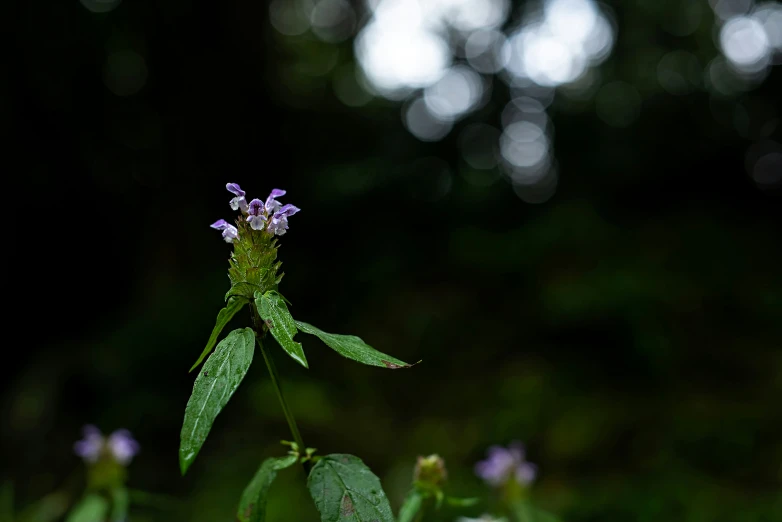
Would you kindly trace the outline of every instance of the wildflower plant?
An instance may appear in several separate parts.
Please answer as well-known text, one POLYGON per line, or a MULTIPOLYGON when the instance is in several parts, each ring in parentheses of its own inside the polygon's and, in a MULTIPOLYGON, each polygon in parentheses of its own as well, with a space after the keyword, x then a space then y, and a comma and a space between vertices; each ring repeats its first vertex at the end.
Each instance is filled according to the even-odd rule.
MULTIPOLYGON (((499 495, 499 510, 506 517, 512 521, 521 522, 533 521, 538 522, 559 522, 555 516, 533 505, 529 498, 529 490, 536 479, 538 469, 536 465, 527 461, 525 447, 521 442, 515 441, 507 447, 496 445, 490 446, 487 450, 485 459, 476 463, 474 469, 476 475, 480 478, 499 495)), ((495 520, 491 515, 484 515, 484 520, 495 520)), ((461 522, 466 522, 471 519, 465 519, 461 522)), ((506 520, 506 518, 501 518, 496 520, 506 520)))
POLYGON ((237 183, 227 183, 226 188, 233 196, 228 205, 239 214, 233 224, 221 219, 210 226, 221 232, 224 240, 233 246, 228 273, 231 285, 225 296, 225 307, 218 313, 215 325, 204 349, 190 371, 204 362, 196 377, 192 393, 185 410, 179 454, 181 473, 186 473, 200 451, 217 417, 241 383, 258 349, 263 357, 293 438, 287 455, 264 460, 240 497, 237 518, 242 522, 258 522, 264 520, 268 491, 278 472, 300 463, 307 474, 308 488, 323 522, 343 520, 393 522, 394 518, 387 498, 376 475, 356 456, 345 454, 314 455, 315 449, 305 446, 293 415, 286 402, 270 349, 269 334, 290 357, 307 369, 308 364, 302 344, 295 339, 298 333, 314 335, 342 356, 364 364, 389 369, 407 368, 412 365, 378 351, 356 336, 332 334, 293 318, 287 307, 288 302, 278 289, 282 277, 281 262, 277 260, 278 238, 288 231, 290 218, 299 212, 299 208, 279 201, 287 192, 274 188, 265 200, 255 199, 247 201, 245 192, 237 183), (250 326, 233 330, 217 343, 224 327, 237 313, 245 308, 249 310, 250 326))
POLYGON ((397 522, 416 522, 422 520, 428 513, 439 511, 444 501, 448 505, 459 507, 472 506, 478 502, 478 498, 461 498, 445 495, 444 488, 447 481, 448 475, 444 459, 435 453, 426 457, 419 456, 416 463, 413 474, 413 484, 400 509, 397 522))

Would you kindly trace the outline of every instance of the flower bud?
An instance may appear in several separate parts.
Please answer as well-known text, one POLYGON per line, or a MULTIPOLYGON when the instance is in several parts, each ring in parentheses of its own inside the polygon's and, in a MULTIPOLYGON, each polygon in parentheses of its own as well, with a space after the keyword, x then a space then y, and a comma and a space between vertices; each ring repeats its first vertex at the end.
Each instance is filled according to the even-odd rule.
POLYGON ((420 482, 435 486, 439 486, 443 484, 447 478, 447 473, 444 460, 438 454, 433 454, 426 457, 420 456, 418 457, 414 472, 414 480, 420 482))

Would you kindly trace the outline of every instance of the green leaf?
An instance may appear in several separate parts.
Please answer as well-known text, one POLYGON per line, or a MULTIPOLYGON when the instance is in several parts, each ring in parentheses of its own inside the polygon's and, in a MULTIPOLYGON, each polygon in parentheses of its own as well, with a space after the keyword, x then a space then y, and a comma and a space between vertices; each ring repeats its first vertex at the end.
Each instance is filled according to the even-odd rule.
POLYGON ((361 363, 369 365, 394 369, 410 367, 411 365, 400 360, 387 355, 366 344, 362 339, 356 336, 333 334, 325 332, 307 323, 296 321, 295 323, 300 331, 317 336, 328 346, 343 356, 361 363))
POLYGON ((280 294, 275 291, 268 291, 262 295, 258 292, 255 293, 255 303, 261 317, 267 324, 271 333, 285 351, 295 360, 308 369, 308 365, 302 347, 300 343, 296 343, 293 339, 297 332, 296 324, 280 294))
POLYGON ((447 504, 456 507, 469 507, 477 504, 480 499, 474 497, 470 498, 447 497, 446 500, 447 504))
POLYGON ((266 459, 262 464, 251 481, 245 489, 240 500, 237 517, 240 522, 264 522, 266 519, 266 506, 268 495, 271 485, 276 476, 278 471, 289 467, 297 462, 297 456, 293 455, 283 457, 266 459))
POLYGON ((68 515, 66 522, 104 522, 109 512, 109 502, 104 498, 95 494, 88 494, 79 503, 75 505, 68 515))
POLYGON ((205 348, 202 352, 198 359, 189 371, 192 372, 204 359, 211 351, 215 344, 220 333, 225 326, 233 317, 248 301, 242 297, 232 297, 228 302, 224 308, 219 312, 217 317, 216 322, 205 348))
POLYGON ((511 506, 515 522, 559 522, 559 518, 550 513, 535 507, 527 501, 519 500, 520 501, 513 502, 511 506))
POLYGON ((377 476, 357 457, 346 454, 331 454, 321 458, 312 469, 308 478, 308 489, 321 515, 321 522, 353 521, 362 522, 394 522, 394 518, 388 501, 377 476))
POLYGON ((181 470, 183 475, 197 455, 206 438, 215 419, 227 403, 243 379, 252 361, 255 344, 255 334, 251 328, 233 330, 217 347, 207 360, 196 378, 192 394, 187 404, 181 434, 181 442, 179 456, 181 470))
POLYGON ((116 488, 111 491, 112 502, 111 517, 111 522, 123 522, 127 519, 130 501, 128 490, 124 488, 116 488))
POLYGON ((422 494, 414 489, 408 493, 399 511, 398 522, 412 522, 422 507, 424 498, 422 494))

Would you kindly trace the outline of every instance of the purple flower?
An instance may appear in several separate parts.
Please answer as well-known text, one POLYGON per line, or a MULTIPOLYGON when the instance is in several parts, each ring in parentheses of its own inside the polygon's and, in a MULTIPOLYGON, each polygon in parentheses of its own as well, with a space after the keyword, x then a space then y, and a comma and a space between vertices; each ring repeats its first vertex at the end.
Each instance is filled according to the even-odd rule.
POLYGON ((273 189, 270 194, 266 200, 265 204, 265 208, 267 215, 273 215, 281 207, 281 203, 275 200, 279 197, 286 195, 286 191, 281 189, 273 189))
POLYGON ((222 231, 222 236, 226 242, 231 243, 238 237, 238 232, 237 228, 232 225, 221 219, 211 225, 209 227, 222 231))
POLYGON ((77 441, 74 445, 74 452, 81 457, 87 462, 91 464, 97 462, 102 455, 109 455, 117 462, 123 465, 127 465, 140 450, 140 446, 129 431, 124 429, 117 430, 110 434, 108 438, 104 438, 99 429, 93 425, 88 425, 83 428, 84 439, 77 441))
POLYGON ((287 218, 299 212, 300 209, 290 204, 287 204, 272 216, 268 229, 270 233, 282 236, 288 230, 288 223, 287 218))
POLYGON ((103 449, 104 439, 99 429, 93 425, 85 425, 82 431, 85 438, 74 443, 74 452, 79 456, 83 458, 86 462, 93 463, 97 461, 103 449))
POLYGON ((248 210, 248 205, 245 198, 245 191, 242 190, 238 184, 234 183, 227 183, 225 188, 236 196, 230 201, 230 205, 233 210, 240 210, 245 214, 248 210))
POLYGON ((247 222, 249 222, 252 229, 257 230, 263 230, 266 221, 266 217, 264 213, 264 203, 258 199, 253 199, 250 203, 248 213, 247 222))
POLYGON ((525 486, 534 481, 537 473, 537 467, 533 464, 525 461, 525 453, 524 446, 519 442, 514 442, 507 448, 492 445, 487 452, 487 458, 475 464, 475 473, 489 484, 496 487, 503 485, 513 478, 520 484, 525 486))
POLYGON ((108 438, 107 444, 116 461, 126 466, 140 450, 140 444, 133 438, 131 433, 125 429, 115 430, 108 438))

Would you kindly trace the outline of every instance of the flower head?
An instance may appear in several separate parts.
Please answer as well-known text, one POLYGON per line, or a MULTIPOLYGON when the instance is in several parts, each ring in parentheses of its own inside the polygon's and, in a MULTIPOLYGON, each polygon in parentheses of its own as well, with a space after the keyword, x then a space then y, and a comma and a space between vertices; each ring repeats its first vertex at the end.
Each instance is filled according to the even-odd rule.
POLYGON ((210 227, 222 231, 222 236, 226 242, 231 243, 238 237, 238 232, 237 228, 232 225, 221 219, 210 225, 210 227))
POLYGON ((475 473, 492 486, 498 487, 503 485, 512 479, 525 486, 534 481, 537 473, 537 466, 525 461, 525 453, 524 446, 518 442, 514 442, 508 448, 493 446, 488 449, 486 459, 477 463, 475 467, 475 473))
POLYGON ((140 444, 133 438, 131 433, 125 429, 115 430, 108 438, 107 444, 116 461, 126 466, 140 450, 140 444))
MULTIPOLYGON (((252 230, 266 231, 273 235, 282 235, 288 230, 288 217, 298 212, 301 209, 289 204, 283 205, 276 199, 285 195, 287 191, 280 189, 273 189, 265 201, 254 199, 248 204, 245 198, 246 193, 235 183, 228 183, 226 187, 235 197, 231 201, 231 207, 235 210, 241 210, 246 216, 245 220, 252 230)), ((238 238, 238 228, 221 219, 211 225, 211 227, 222 231, 225 241, 231 243, 238 238)))
POLYGON ((438 454, 433 454, 426 457, 419 456, 414 469, 414 480, 417 482, 422 482, 436 486, 442 484, 447 478, 447 472, 444 461, 438 454))
POLYGON ((248 210, 248 205, 245 198, 245 191, 242 190, 238 184, 234 183, 226 183, 226 189, 230 192, 236 196, 230 201, 230 205, 233 210, 240 210, 245 214, 248 210))
POLYGON ((272 234, 281 235, 285 234, 288 228, 288 217, 293 215, 300 211, 300 209, 290 204, 287 204, 280 208, 272 217, 268 229, 272 234))
POLYGON ((264 204, 261 200, 256 198, 250 202, 249 207, 247 220, 253 230, 263 230, 267 219, 264 213, 264 204))
POLYGON ((116 430, 106 439, 95 425, 88 425, 83 428, 84 438, 74 444, 74 452, 90 464, 97 462, 102 456, 107 455, 117 462, 123 465, 127 465, 140 450, 140 446, 129 431, 124 429, 116 430))
POLYGON ((85 425, 82 430, 84 438, 74 444, 74 452, 81 457, 87 462, 92 463, 97 461, 103 449, 104 441, 103 437, 99 429, 93 425, 85 425))

